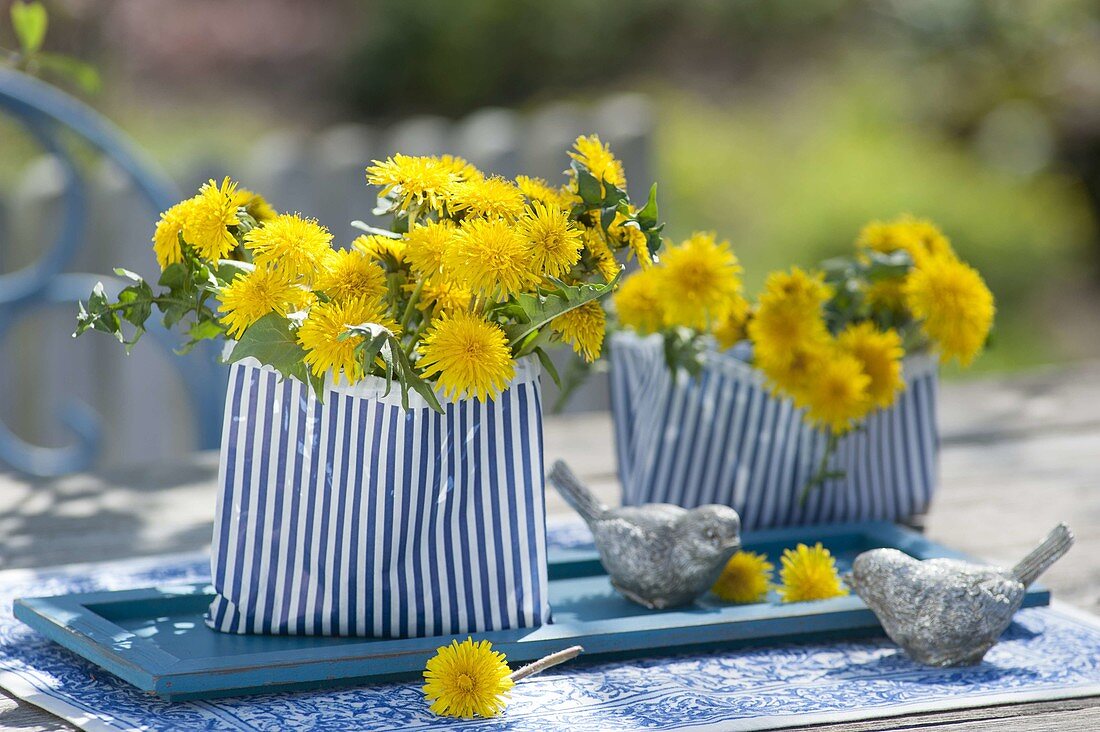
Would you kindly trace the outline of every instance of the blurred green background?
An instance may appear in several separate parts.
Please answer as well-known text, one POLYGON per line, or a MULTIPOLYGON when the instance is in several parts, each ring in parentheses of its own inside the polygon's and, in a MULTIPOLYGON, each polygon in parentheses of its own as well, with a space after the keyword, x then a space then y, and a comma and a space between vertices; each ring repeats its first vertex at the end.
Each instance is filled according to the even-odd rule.
MULTIPOLYGON (((94 62, 103 76, 102 90, 86 99, 125 129, 171 172, 185 171, 198 159, 234 162, 257 136, 274 128, 314 130, 345 121, 387 122, 424 112, 456 118, 487 105, 529 109, 559 99, 585 103, 623 89, 641 91, 653 98, 658 113, 655 152, 662 210, 672 237, 711 228, 733 241, 754 292, 769 269, 809 263, 847 249, 864 221, 909 212, 937 220, 965 257, 982 270, 999 300, 994 346, 977 365, 978 370, 1005 369, 1100 355, 1100 237, 1100 4, 1080 1, 904 0, 865 2, 846 0, 472 0, 447 3, 419 0, 303 2, 60 0, 46 3, 52 15, 47 48, 94 62)), ((0 129, 0 185, 9 185, 30 149, 0 129)), ((0 46, 14 45, 5 23, 0 46)))

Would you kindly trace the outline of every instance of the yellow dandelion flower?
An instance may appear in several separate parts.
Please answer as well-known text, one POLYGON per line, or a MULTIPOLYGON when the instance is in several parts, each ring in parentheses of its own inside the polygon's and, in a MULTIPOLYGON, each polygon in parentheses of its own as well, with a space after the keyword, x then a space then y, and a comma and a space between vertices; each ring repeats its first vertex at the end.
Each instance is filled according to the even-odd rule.
POLYGON ((574 150, 569 152, 569 156, 584 165, 597 180, 613 185, 621 189, 625 188, 626 184, 625 174, 621 162, 616 159, 608 146, 602 143, 598 135, 579 136, 574 143, 574 150))
POLYGON ((362 366, 355 357, 355 349, 361 339, 341 337, 350 325, 374 324, 396 333, 400 332, 398 326, 388 315, 382 297, 354 297, 345 301, 320 302, 313 304, 297 332, 298 341, 306 351, 304 361, 315 375, 322 376, 331 372, 334 378, 342 374, 350 385, 360 380, 364 374, 362 366))
POLYGON ((992 325, 995 312, 994 298, 977 270, 950 256, 930 258, 908 276, 905 287, 906 301, 915 318, 921 321, 922 332, 935 343, 944 362, 953 358, 963 365, 968 365, 983 348, 992 325))
POLYGON ((807 404, 807 395, 823 363, 831 355, 832 345, 826 338, 819 340, 812 340, 794 347, 787 351, 775 351, 754 352, 754 363, 764 374, 773 393, 790 398, 798 408, 804 408, 807 404))
POLYGON ((836 344, 827 338, 803 342, 788 351, 753 351, 753 364, 762 371, 773 394, 790 398, 796 407, 805 408, 808 403, 816 374, 821 371, 823 362, 832 356, 836 344))
POLYGON ((793 550, 786 548, 781 559, 780 584, 778 591, 783 602, 798 602, 827 599, 847 595, 848 591, 841 582, 834 559, 829 551, 819 541, 813 548, 801 543, 793 550))
POLYGON ((867 391, 868 397, 875 407, 884 408, 890 406, 894 401, 897 393, 904 388, 901 360, 904 356, 900 335, 893 329, 880 331, 870 321, 850 325, 838 335, 838 343, 842 350, 854 356, 860 361, 863 371, 871 378, 867 391))
POLYGON ((440 163, 445 166, 460 180, 476 180, 483 179, 484 175, 478 168, 461 157, 449 154, 443 154, 437 158, 440 163))
POLYGON ((480 400, 493 399, 505 388, 514 375, 514 364, 506 335, 499 326, 464 310, 443 314, 435 320, 421 341, 420 350, 422 356, 419 362, 425 378, 435 377, 438 387, 446 397, 455 402, 462 398, 475 397, 480 400))
POLYGON ((890 222, 874 221, 867 224, 859 233, 856 243, 858 248, 870 249, 884 253, 891 253, 900 249, 908 252, 914 263, 919 265, 929 256, 935 257, 954 254, 950 242, 932 222, 909 215, 903 215, 890 222))
POLYGON ((798 400, 797 395, 800 384, 807 378, 806 370, 816 365, 815 360, 829 344, 829 335, 821 314, 816 311, 807 313, 786 303, 777 305, 760 306, 746 327, 747 333, 753 344, 753 360, 767 375, 773 386, 798 400))
POLYGON ((583 200, 577 192, 571 186, 576 184, 571 182, 562 185, 559 189, 559 195, 561 199, 563 208, 570 209, 575 206, 583 203, 583 200))
POLYGON ((238 245, 234 235, 228 228, 238 226, 237 207, 234 200, 237 184, 226 177, 219 186, 212 179, 202 186, 199 193, 183 211, 183 237, 198 253, 201 257, 209 261, 216 261, 224 258, 238 245))
POLYGON ((531 246, 533 265, 540 274, 555 277, 559 277, 568 272, 581 256, 583 232, 569 220, 568 214, 555 204, 545 205, 539 202, 533 202, 527 209, 523 217, 517 221, 517 228, 531 246))
POLYGON ((406 236, 404 255, 414 272, 426 277, 437 275, 442 270, 444 254, 455 237, 456 228, 450 220, 443 220, 413 227, 406 236))
POLYGON ((665 318, 663 300, 660 294, 661 281, 657 269, 637 272, 624 279, 612 297, 618 319, 622 325, 633 329, 641 335, 645 335, 658 331, 662 328, 665 318))
POLYGON ((713 233, 697 233, 680 244, 667 250, 658 269, 662 281, 661 294, 663 298, 667 324, 705 330, 725 316, 741 291, 741 267, 727 241, 718 241, 713 233))
POLYGON ((523 236, 510 224, 500 219, 475 219, 466 222, 458 229, 455 239, 444 254, 444 267, 450 278, 478 294, 492 296, 499 294, 506 296, 520 291, 532 283, 535 277, 531 248, 523 236))
POLYGON ((408 245, 406 239, 388 237, 383 235, 359 235, 352 243, 352 248, 360 251, 382 264, 387 271, 394 271, 402 267, 406 261, 408 245))
POLYGON ((617 211, 614 220, 608 228, 609 235, 623 246, 627 247, 632 255, 637 259, 642 269, 646 269, 653 265, 653 258, 649 249, 647 236, 635 222, 629 221, 623 213, 617 211))
POLYGON ((920 242, 924 254, 933 257, 954 256, 954 252, 949 240, 935 224, 929 220, 915 217, 909 214, 904 214, 896 220, 896 224, 907 228, 910 236, 920 242))
MULTIPOLYGON (((450 313, 460 310, 468 310, 473 295, 470 290, 440 277, 425 279, 418 304, 418 308, 422 311, 432 310, 437 314, 446 312, 450 313)), ((411 290, 416 285, 408 285, 411 290)))
POLYGON ((750 312, 750 306, 747 300, 741 295, 736 295, 733 299, 727 312, 714 326, 713 334, 721 349, 728 349, 747 337, 746 326, 750 312))
POLYGON ((346 300, 358 297, 373 297, 382 295, 386 289, 386 275, 380 266, 361 250, 330 250, 313 284, 313 289, 322 291, 334 300, 346 300))
POLYGON ((768 276, 757 309, 747 327, 747 332, 754 345, 754 357, 756 361, 780 369, 801 350, 813 350, 829 339, 820 306, 831 296, 831 290, 823 283, 822 275, 811 275, 795 267, 791 272, 775 272, 768 276))
POLYGON ((504 654, 493 650, 490 642, 486 640, 475 642, 469 637, 461 643, 454 639, 450 645, 438 648, 436 655, 427 662, 423 676, 426 682, 423 691, 433 713, 443 716, 470 718, 476 715, 486 718, 498 715, 507 704, 507 697, 514 684, 504 654))
POLYGON ((824 283, 824 274, 820 272, 808 273, 795 266, 790 272, 775 272, 770 274, 765 283, 765 289, 761 296, 761 302, 780 300, 797 304, 808 310, 824 304, 833 294, 832 288, 824 283))
POLYGON ((453 160, 449 162, 431 156, 411 156, 396 154, 383 162, 375 160, 366 170, 368 183, 382 187, 381 196, 393 194, 399 202, 400 208, 406 209, 425 206, 438 211, 445 202, 447 190, 458 178, 453 160))
POLYGON ((327 229, 311 219, 306 219, 297 214, 282 214, 247 232, 244 245, 253 253, 253 260, 257 265, 277 267, 286 271, 294 277, 304 277, 309 281, 330 257, 332 236, 327 229))
POLYGON ((583 235, 583 243, 595 269, 607 282, 612 282, 622 269, 600 231, 596 228, 586 228, 583 235))
POLYGON ((905 306, 904 288, 906 277, 892 277, 870 283, 865 289, 864 294, 867 301, 873 310, 886 310, 897 313, 903 311, 905 306))
POLYGON ((261 223, 276 217, 278 213, 266 200, 263 196, 247 189, 238 188, 233 197, 234 205, 238 208, 245 208, 247 214, 256 221, 261 223))
POLYGON ((570 201, 563 194, 561 190, 551 187, 544 179, 520 175, 515 178, 516 185, 527 199, 532 202, 538 202, 548 206, 554 205, 564 209, 569 209, 570 201))
POLYGON ((771 574, 774 568, 765 555, 746 551, 737 551, 728 561, 718 579, 710 590, 724 601, 735 603, 755 603, 764 602, 771 584, 771 574))
POLYGON ((220 303, 218 311, 225 314, 220 318, 228 327, 228 334, 234 338, 240 338, 245 329, 272 311, 284 316, 290 310, 303 306, 309 297, 309 292, 296 284, 287 272, 258 265, 252 272, 239 272, 230 283, 217 294, 220 303))
POLYGON ((857 236, 856 243, 857 248, 869 249, 888 254, 898 250, 905 250, 915 260, 923 254, 923 247, 921 241, 909 227, 893 222, 871 221, 862 228, 857 236))
POLYGON ((448 189, 448 208, 454 212, 464 212, 468 216, 517 218, 523 213, 524 201, 522 191, 511 182, 499 177, 493 177, 482 179, 471 179, 454 182, 448 189))
POLYGON ((551 320, 551 328, 556 333, 589 363, 596 361, 600 356, 606 328, 606 314, 598 301, 590 301, 551 320))
POLYGON ((863 370, 860 360, 846 353, 835 351, 830 356, 818 360, 816 369, 799 393, 805 404, 808 419, 818 426, 830 429, 834 434, 841 435, 848 431, 869 412, 873 405, 869 397, 870 378, 863 370))
POLYGON ((653 266, 653 258, 649 248, 649 240, 647 236, 640 228, 633 226, 624 226, 623 228, 626 233, 626 243, 629 248, 631 253, 638 261, 641 268, 645 269, 653 266))
POLYGON ((188 208, 193 202, 189 199, 179 203, 162 212, 156 226, 152 242, 157 261, 162 271, 172 264, 182 261, 183 257, 182 249, 179 238, 187 217, 188 208))

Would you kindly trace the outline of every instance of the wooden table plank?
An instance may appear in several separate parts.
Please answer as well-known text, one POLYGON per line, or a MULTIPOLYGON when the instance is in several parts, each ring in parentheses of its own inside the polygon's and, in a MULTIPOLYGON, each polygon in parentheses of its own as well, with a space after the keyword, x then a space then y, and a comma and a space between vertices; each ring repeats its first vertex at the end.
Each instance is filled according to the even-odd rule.
MULTIPOLYGON (((1100 606, 1100 504, 1100 362, 1059 370, 1045 370, 1006 379, 951 383, 943 387, 940 403, 943 444, 941 488, 926 522, 930 537, 992 561, 1011 563, 1028 551, 1054 523, 1066 519, 1077 533, 1078 545, 1043 578, 1058 598, 1097 612, 1100 606)), ((31 481, 0 473, 0 567, 39 567, 78 561, 98 561, 208 548, 214 507, 217 455, 207 452, 175 464, 124 467, 48 481, 31 481)), ((927 729, 974 730, 1027 729, 1100 730, 1100 699, 1093 699, 1013 705, 808 728, 816 730, 927 729)), ((565 459, 610 503, 618 500, 610 422, 606 412, 547 418, 545 430, 546 460, 565 459)), ((63 730, 71 728, 52 716, 0 693, 0 730, 63 730)), ((551 517, 572 515, 560 497, 551 491, 546 502, 551 517)))
POLYGON ((942 712, 918 714, 895 718, 787 728, 792 732, 848 732, 936 730, 947 730, 951 732, 1010 732, 1014 731, 1041 732, 1095 732, 1100 729, 1100 697, 1087 697, 1081 699, 1015 704, 942 712))
POLYGON ((0 730, 7 732, 69 732, 77 729, 58 717, 45 712, 40 708, 19 700, 11 698, 4 692, 0 690, 0 730))

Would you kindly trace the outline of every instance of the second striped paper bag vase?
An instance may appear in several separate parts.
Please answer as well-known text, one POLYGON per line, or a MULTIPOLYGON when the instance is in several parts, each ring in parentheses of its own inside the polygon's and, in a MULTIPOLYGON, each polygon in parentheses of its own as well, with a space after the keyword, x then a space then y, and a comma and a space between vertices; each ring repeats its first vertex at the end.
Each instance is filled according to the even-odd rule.
POLYGON ((384 380, 370 376, 353 386, 327 386, 321 402, 297 379, 286 379, 250 358, 232 365, 223 430, 218 502, 212 552, 213 598, 207 624, 227 633, 412 637, 539 626, 549 620, 539 370, 532 358, 518 361, 513 383, 493 401, 444 402, 446 414, 435 413, 419 395, 409 393, 410 409, 402 409, 397 387, 386 396, 384 380))
POLYGON ((892 407, 872 413, 860 429, 844 436, 828 468, 843 472, 845 477, 826 480, 812 489, 804 503, 799 495, 816 471, 826 448, 827 435, 808 426, 790 401, 770 394, 762 374, 732 352, 710 352, 700 377, 671 373, 666 364, 661 337, 617 333, 611 349, 611 390, 616 452, 625 505, 664 502, 690 507, 711 503, 730 505, 739 512, 745 529, 878 519, 901 521, 926 511, 936 486, 938 445, 936 418, 937 364, 927 356, 910 356, 903 362, 906 387, 892 407))

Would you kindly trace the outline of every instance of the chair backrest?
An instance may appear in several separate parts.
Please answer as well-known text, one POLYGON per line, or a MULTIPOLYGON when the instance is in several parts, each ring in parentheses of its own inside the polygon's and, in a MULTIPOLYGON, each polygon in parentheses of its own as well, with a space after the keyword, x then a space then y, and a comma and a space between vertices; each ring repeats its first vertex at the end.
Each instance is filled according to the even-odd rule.
MULTIPOLYGON (((82 469, 99 456, 108 462, 160 459, 218 445, 226 369, 215 364, 211 351, 180 358, 141 343, 129 359, 108 338, 83 338, 79 346, 96 365, 92 376, 61 373, 55 363, 76 352, 70 342, 41 342, 36 333, 6 333, 29 310, 84 298, 101 275, 70 274, 72 267, 101 272, 120 264, 155 280, 156 267, 148 241, 156 213, 179 199, 178 188, 144 162, 119 131, 86 106, 56 90, 17 73, 0 74, 0 109, 18 119, 49 156, 31 165, 10 196, 0 196, 0 268, 4 267, 5 249, 34 247, 41 221, 61 222, 52 248, 26 268, 0 276, 0 414, 0 461, 32 475, 54 475, 82 469), (74 134, 102 154, 98 169, 82 170, 62 141, 74 134), (72 444, 62 448, 39 448, 8 429, 13 423, 24 433, 72 444), (59 405, 58 385, 88 393, 96 408, 71 398, 59 405), (53 412, 70 433, 60 433, 53 412)), ((349 223, 356 218, 370 221, 373 198, 363 179, 365 165, 393 154, 460 154, 488 172, 509 176, 522 172, 559 182, 568 162, 565 152, 577 135, 597 131, 625 163, 632 196, 643 200, 653 179, 653 113, 646 97, 623 93, 589 106, 557 103, 523 113, 502 109, 483 109, 455 122, 432 116, 411 117, 383 129, 358 123, 335 126, 313 134, 278 129, 258 139, 235 162, 200 160, 180 179, 186 192, 208 178, 229 175, 265 195, 277 209, 307 213, 332 229, 338 244, 346 244, 358 233, 349 223)), ((609 401, 605 375, 596 375, 575 395, 570 408, 577 410, 606 409, 609 401)), ((60 332, 73 324, 71 304, 54 327, 60 332)), ((161 344, 178 345, 180 339, 162 331, 152 331, 161 344)), ((555 399, 554 385, 544 380, 547 405, 555 399)))
MULTIPOLYGON (((0 343, 4 342, 23 318, 49 306, 64 305, 70 327, 77 301, 86 298, 97 281, 103 281, 109 288, 121 285, 111 277, 69 271, 94 229, 95 202, 89 181, 89 166, 80 162, 81 147, 93 150, 107 160, 114 171, 120 172, 143 205, 142 214, 148 222, 179 198, 176 187, 147 162, 112 124, 81 102, 48 85, 20 73, 0 69, 0 110, 19 124, 49 157, 41 167, 56 184, 49 228, 55 231, 51 245, 32 244, 41 254, 17 270, 0 274, 0 343)), ((0 462, 30 475, 49 476, 78 471, 93 464, 103 440, 104 427, 98 412, 82 399, 71 398, 59 404, 56 415, 69 432, 67 446, 45 447, 29 442, 0 420, 0 462)), ((197 446, 203 449, 218 445, 225 375, 215 362, 211 348, 188 359, 172 359, 191 407, 197 446)), ((49 341, 45 334, 35 334, 15 345, 18 353, 8 352, 2 368, 4 395, 9 406, 21 401, 25 413, 36 405, 23 400, 29 390, 64 390, 64 385, 46 383, 47 369, 32 369, 33 383, 20 383, 16 360, 36 362, 24 347, 49 341)), ((4 231, 0 256, 17 259, 16 234, 4 231)), ((154 326, 149 340, 170 348, 179 340, 154 326)), ((12 219, 36 207, 18 199, 5 218, 12 219)), ((45 362, 67 361, 72 355, 59 350, 39 357, 45 362)))

